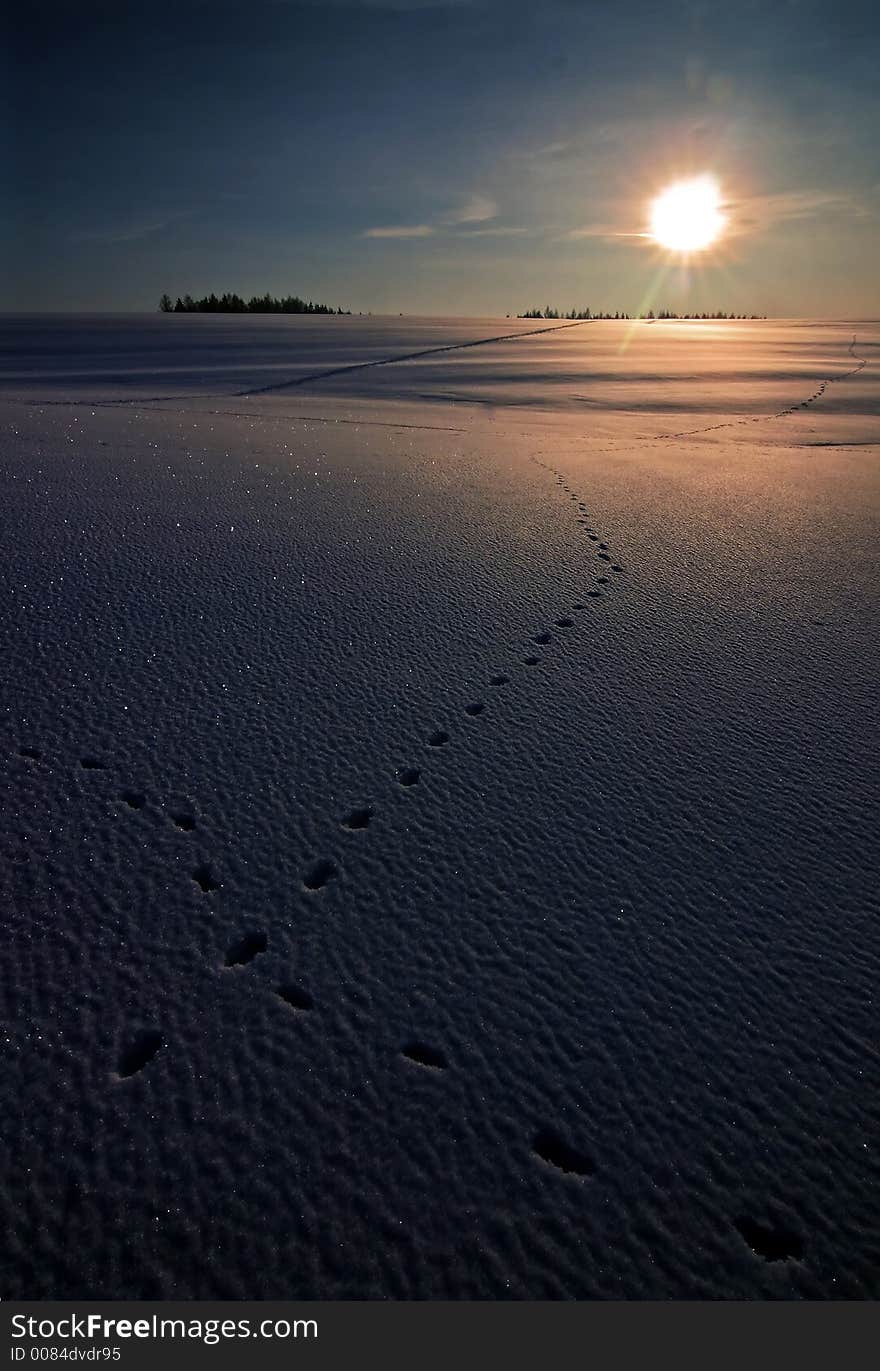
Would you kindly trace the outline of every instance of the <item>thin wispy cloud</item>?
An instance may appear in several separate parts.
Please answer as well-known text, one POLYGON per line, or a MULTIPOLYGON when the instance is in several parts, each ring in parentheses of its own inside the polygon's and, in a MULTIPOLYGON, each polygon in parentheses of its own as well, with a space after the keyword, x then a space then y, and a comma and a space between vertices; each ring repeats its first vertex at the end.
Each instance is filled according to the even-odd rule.
MULTIPOLYGON (((751 196, 739 200, 731 199, 723 207, 727 222, 725 237, 767 232, 778 225, 823 218, 828 215, 848 215, 852 217, 863 217, 874 212, 849 192, 805 189, 794 191, 751 196)), ((652 240, 652 235, 644 229, 621 227, 625 218, 622 214, 619 223, 603 221, 567 229, 559 237, 559 241, 598 240, 610 243, 624 239, 637 240, 652 240)))
POLYGON ((563 241, 569 241, 593 238, 605 240, 613 240, 623 238, 643 238, 650 235, 643 231, 618 229, 609 224, 600 223, 574 228, 566 231, 561 237, 563 241))
POLYGON ((498 226, 472 229, 464 228, 456 236, 469 238, 482 237, 510 237, 527 236, 531 230, 524 227, 504 226, 498 226))
POLYGON ((869 211, 848 192, 831 192, 809 189, 781 193, 760 195, 732 202, 729 207, 732 230, 742 232, 767 229, 784 222, 807 220, 831 214, 844 213, 861 216, 869 211))
POLYGON ((362 237, 377 239, 405 239, 422 238, 430 236, 435 232, 431 225, 424 224, 416 225, 401 225, 379 226, 368 229, 363 233, 362 237))
POLYGON ((465 196, 458 204, 439 214, 432 221, 411 225, 389 225, 372 227, 364 231, 361 236, 366 238, 393 239, 422 238, 430 236, 460 232, 471 236, 481 233, 503 236, 518 232, 516 228, 499 226, 488 228, 473 229, 470 225, 485 225, 497 217, 498 211, 497 203, 489 197, 480 193, 473 192, 465 196))
POLYGON ((453 225, 483 222, 493 219, 497 216, 498 208, 496 202, 486 196, 479 194, 471 194, 460 207, 452 209, 440 217, 438 223, 446 225, 453 225))
POLYGON ((530 147, 519 149, 512 154, 515 160, 526 163, 534 163, 543 164, 547 162, 562 160, 571 156, 576 152, 575 144, 569 139, 557 140, 535 147, 530 147))
POLYGON ((77 242, 109 245, 130 243, 150 237, 192 216, 194 210, 182 210, 169 213, 146 214, 140 218, 136 217, 99 230, 85 230, 72 235, 72 239, 77 242))

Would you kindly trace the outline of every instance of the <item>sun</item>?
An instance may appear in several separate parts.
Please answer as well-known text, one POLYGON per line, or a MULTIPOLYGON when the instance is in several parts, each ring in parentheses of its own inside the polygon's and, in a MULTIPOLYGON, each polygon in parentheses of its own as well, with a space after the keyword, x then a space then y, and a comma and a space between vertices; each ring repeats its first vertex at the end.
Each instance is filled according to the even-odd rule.
POLYGON ((652 202, 650 213, 650 236, 661 246, 674 251, 686 253, 704 250, 716 241, 725 227, 726 219, 723 213, 720 189, 716 180, 709 174, 673 183, 652 202))

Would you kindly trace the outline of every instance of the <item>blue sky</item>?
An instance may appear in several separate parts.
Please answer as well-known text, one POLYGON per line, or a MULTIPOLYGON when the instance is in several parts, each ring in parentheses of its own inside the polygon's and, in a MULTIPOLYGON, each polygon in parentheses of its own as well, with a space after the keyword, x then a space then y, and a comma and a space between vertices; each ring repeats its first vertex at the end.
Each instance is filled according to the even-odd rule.
POLYGON ((654 289, 653 304, 790 314, 878 315, 880 23, 875 5, 831 6, 811 0, 712 0, 589 4, 566 0, 368 0, 304 4, 291 0, 69 1, 34 0, 6 20, 3 96, 2 308, 153 309, 160 293, 223 291, 296 293, 372 312, 503 314, 538 304, 636 310, 654 289), (729 207, 731 233, 689 270, 663 262, 641 233, 650 196, 678 175, 706 171, 718 176, 729 207))

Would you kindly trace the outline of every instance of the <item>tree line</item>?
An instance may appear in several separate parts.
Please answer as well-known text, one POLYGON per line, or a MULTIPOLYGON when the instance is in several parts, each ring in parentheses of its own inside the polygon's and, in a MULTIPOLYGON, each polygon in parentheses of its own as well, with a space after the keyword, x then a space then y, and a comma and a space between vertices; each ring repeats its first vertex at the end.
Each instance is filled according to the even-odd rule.
POLYGON ((755 314, 740 314, 725 311, 684 313, 663 309, 656 313, 652 310, 633 315, 623 311, 607 312, 593 312, 588 308, 577 310, 573 308, 566 313, 547 305, 543 308, 533 308, 515 316, 522 319, 583 320, 596 320, 600 319, 627 320, 631 319, 664 320, 668 319, 701 320, 732 319, 749 320, 764 319, 768 317, 755 314))
POLYGON ((166 292, 160 299, 159 310, 165 313, 270 313, 335 315, 350 314, 351 310, 345 310, 292 296, 278 298, 268 295, 254 296, 247 300, 235 293, 214 294, 196 299, 188 294, 182 297, 178 296, 174 303, 166 292))

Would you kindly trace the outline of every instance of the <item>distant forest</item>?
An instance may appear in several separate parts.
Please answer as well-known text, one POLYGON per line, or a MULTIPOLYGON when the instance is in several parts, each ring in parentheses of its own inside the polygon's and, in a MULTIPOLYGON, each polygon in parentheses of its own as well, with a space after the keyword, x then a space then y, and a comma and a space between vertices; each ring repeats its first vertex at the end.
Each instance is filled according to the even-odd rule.
MULTIPOLYGON (((350 315, 353 311, 305 300, 297 296, 277 298, 269 295, 251 297, 248 301, 235 293, 215 294, 195 299, 188 294, 173 301, 167 293, 160 298, 159 310, 164 313, 262 313, 333 315, 350 315)), ((532 308, 515 317, 525 319, 570 320, 574 321, 643 319, 674 320, 763 319, 767 316, 721 311, 696 313, 680 313, 666 309, 631 315, 624 311, 606 312, 594 312, 589 308, 561 311, 548 305, 543 308, 532 308)))
POLYGON ((728 319, 763 319, 767 317, 755 314, 739 314, 722 311, 695 313, 680 313, 666 309, 655 313, 652 309, 645 313, 633 315, 621 311, 609 312, 593 312, 588 308, 580 310, 572 309, 566 313, 553 308, 548 305, 544 309, 533 308, 515 317, 527 319, 558 319, 581 320, 602 319, 629 320, 630 318, 670 320, 675 319, 705 320, 728 319))
POLYGON ((262 297, 255 296, 247 300, 235 293, 226 293, 221 296, 213 294, 196 300, 189 295, 178 297, 174 303, 168 294, 163 294, 159 304, 159 312, 190 313, 194 312, 217 313, 271 313, 336 315, 349 314, 352 311, 304 300, 297 296, 279 298, 271 297, 268 293, 262 297))

